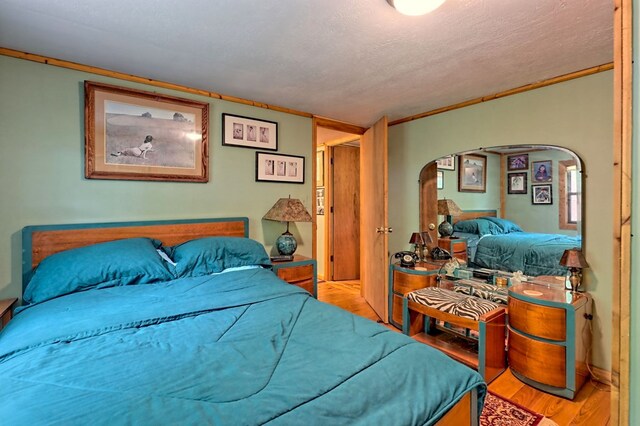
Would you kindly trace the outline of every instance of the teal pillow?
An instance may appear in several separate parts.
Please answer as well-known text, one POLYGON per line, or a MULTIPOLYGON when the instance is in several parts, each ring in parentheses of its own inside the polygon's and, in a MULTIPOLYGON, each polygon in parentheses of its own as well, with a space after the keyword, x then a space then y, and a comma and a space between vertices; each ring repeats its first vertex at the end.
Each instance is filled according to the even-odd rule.
POLYGON ((461 232, 474 234, 481 235, 496 235, 504 233, 502 229, 495 223, 491 221, 485 220, 487 218, 477 218, 468 220, 460 221, 454 224, 454 232, 461 232))
POLYGON ((63 251, 47 257, 37 267, 23 295, 24 301, 31 304, 38 303, 63 295, 94 288, 101 288, 126 285, 151 283, 170 280, 174 278, 171 272, 165 267, 164 262, 155 249, 160 246, 160 242, 144 238, 133 238, 107 242, 63 251))
POLYGON ((515 232, 524 232, 518 225, 513 222, 506 219, 494 217, 487 217, 483 218, 490 221, 498 226, 504 234, 515 232))
POLYGON ((261 244, 254 240, 248 238, 232 237, 209 237, 187 241, 179 245, 168 248, 167 251, 175 263, 175 276, 180 277, 200 276, 220 272, 228 268, 253 265, 266 266, 271 266, 270 258, 261 244))

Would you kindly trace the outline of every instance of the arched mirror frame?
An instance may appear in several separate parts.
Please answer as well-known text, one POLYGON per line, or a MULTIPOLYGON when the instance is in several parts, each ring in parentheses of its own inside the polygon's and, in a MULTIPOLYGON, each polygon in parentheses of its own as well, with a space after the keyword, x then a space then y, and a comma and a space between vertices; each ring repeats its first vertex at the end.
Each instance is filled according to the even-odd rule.
MULTIPOLYGON (((437 189, 437 159, 433 159, 422 168, 419 175, 419 217, 420 229, 429 233, 433 241, 438 241, 438 234, 436 226, 438 222, 437 202, 438 198, 437 189)), ((511 145, 509 146, 499 146, 487 148, 480 148, 449 154, 456 156, 471 154, 501 154, 500 173, 501 200, 505 200, 503 195, 506 191, 505 184, 507 175, 506 156, 543 150, 553 149, 564 152, 575 159, 580 181, 580 194, 579 203, 584 204, 584 166, 582 161, 576 153, 566 148, 555 145, 511 145), (500 152, 507 150, 513 152, 500 152)), ((584 209, 580 207, 581 218, 576 230, 581 237, 584 245, 584 209)), ((501 201, 500 213, 504 215, 504 206, 501 201)))

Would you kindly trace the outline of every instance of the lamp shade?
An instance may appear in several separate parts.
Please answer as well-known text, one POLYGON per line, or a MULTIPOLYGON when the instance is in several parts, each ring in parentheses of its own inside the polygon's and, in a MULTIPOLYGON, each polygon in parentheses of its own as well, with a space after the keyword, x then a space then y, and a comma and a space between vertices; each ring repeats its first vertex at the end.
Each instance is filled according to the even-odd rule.
POLYGON ((426 231, 422 231, 421 233, 423 241, 424 244, 427 245, 433 244, 433 240, 430 234, 426 231))
POLYGON ((450 216, 454 216, 462 214, 462 210, 459 207, 453 200, 447 199, 438 200, 438 215, 450 216))
POLYGON ((312 220, 311 216, 299 199, 285 198, 280 198, 273 206, 263 217, 263 219, 284 222, 311 222, 312 220))
POLYGON ((582 269, 590 267, 589 266, 581 250, 576 248, 565 250, 562 256, 560 261, 560 265, 565 266, 571 268, 578 268, 582 269))
POLYGON ((421 245, 425 243, 424 242, 421 234, 417 232, 413 232, 409 241, 410 244, 417 244, 421 245))

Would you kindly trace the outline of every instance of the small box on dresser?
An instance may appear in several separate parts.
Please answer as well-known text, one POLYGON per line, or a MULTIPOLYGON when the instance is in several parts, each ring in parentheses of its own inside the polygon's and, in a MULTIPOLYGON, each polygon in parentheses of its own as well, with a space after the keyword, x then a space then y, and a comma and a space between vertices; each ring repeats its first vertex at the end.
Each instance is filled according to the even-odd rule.
POLYGON ((317 265, 316 260, 300 255, 295 255, 292 261, 277 262, 273 262, 273 270, 279 278, 293 285, 303 288, 317 298, 317 265))
POLYGON ((573 399, 589 376, 587 357, 591 343, 591 331, 589 323, 591 316, 591 297, 585 293, 579 293, 533 284, 518 284, 509 288, 509 326, 508 355, 509 365, 514 375, 522 381, 540 390, 566 398, 573 399))

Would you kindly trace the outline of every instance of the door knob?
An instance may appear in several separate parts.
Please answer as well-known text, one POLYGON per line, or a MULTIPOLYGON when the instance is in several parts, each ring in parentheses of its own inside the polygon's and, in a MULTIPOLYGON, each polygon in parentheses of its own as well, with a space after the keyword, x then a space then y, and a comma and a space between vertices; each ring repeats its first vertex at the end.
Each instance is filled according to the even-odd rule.
POLYGON ((428 226, 429 230, 434 230, 436 228, 435 224, 431 223, 428 226))

